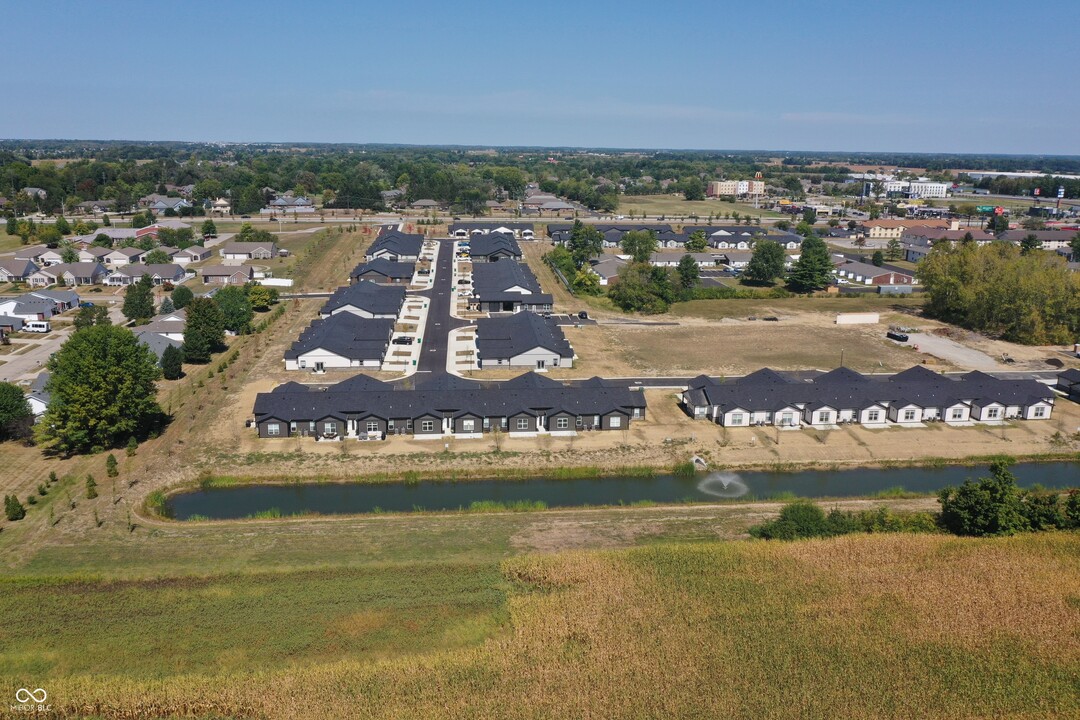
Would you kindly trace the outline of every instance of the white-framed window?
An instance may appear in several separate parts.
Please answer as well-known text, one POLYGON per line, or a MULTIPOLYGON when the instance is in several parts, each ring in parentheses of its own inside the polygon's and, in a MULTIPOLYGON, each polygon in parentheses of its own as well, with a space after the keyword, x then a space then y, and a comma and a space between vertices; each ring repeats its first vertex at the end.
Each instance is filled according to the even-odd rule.
POLYGON ((434 432, 434 420, 421 420, 421 432, 434 432))
POLYGON ((337 433, 337 423, 333 421, 328 421, 324 423, 324 433, 337 433))
POLYGON ((742 413, 732 413, 730 417, 731 417, 731 425, 739 425, 743 424, 744 414, 742 413))
POLYGON ((1034 408, 1032 416, 1035 418, 1042 418, 1046 417, 1046 413, 1047 407, 1039 405, 1034 408))
POLYGON ((789 426, 794 424, 794 414, 790 412, 785 412, 781 414, 781 419, 780 426, 789 426))
POLYGON ((876 410, 872 410, 867 412, 867 422, 879 422, 880 418, 880 411, 876 410))
POLYGON ((527 430, 529 427, 529 422, 528 418, 518 418, 516 421, 516 428, 519 430, 527 430))
POLYGON ((908 409, 903 411, 903 420, 906 422, 910 422, 916 420, 916 411, 912 409, 908 409))
POLYGON ((487 431, 490 427, 490 419, 486 417, 484 418, 483 419, 483 429, 487 431))
POLYGON ((576 416, 576 420, 575 423, 577 428, 583 427, 583 417, 581 416, 576 416))
POLYGON ((1000 417, 1000 408, 994 407, 986 409, 986 417, 989 419, 995 419, 1000 417))
POLYGON ((472 419, 463 419, 462 422, 462 432, 473 432, 475 427, 475 421, 472 419))
POLYGON ((959 420, 963 418, 964 412, 962 408, 955 408, 950 410, 950 419, 955 420, 959 420))
POLYGON ((641 408, 634 407, 633 412, 633 417, 636 418, 641 418, 641 408))
POLYGON ((290 422, 289 424, 290 428, 290 432, 295 433, 297 430, 296 422, 290 422))
POLYGON ((374 433, 379 431, 379 425, 378 421, 371 420, 366 423, 366 429, 368 433, 374 433))
POLYGON ((406 429, 408 430, 412 430, 413 428, 413 420, 411 419, 407 419, 406 422, 406 429))
POLYGON ((827 411, 821 411, 819 414, 819 421, 822 423, 827 423, 831 421, 832 416, 831 412, 827 411))
POLYGON ((266 430, 267 436, 279 436, 281 428, 279 423, 274 422, 272 423, 267 423, 266 430))
POLYGON ((569 425, 569 418, 565 417, 558 417, 556 420, 556 429, 563 430, 568 429, 569 425))
POLYGON ((621 416, 615 415, 610 418, 610 428, 615 429, 621 427, 621 423, 622 419, 621 416))

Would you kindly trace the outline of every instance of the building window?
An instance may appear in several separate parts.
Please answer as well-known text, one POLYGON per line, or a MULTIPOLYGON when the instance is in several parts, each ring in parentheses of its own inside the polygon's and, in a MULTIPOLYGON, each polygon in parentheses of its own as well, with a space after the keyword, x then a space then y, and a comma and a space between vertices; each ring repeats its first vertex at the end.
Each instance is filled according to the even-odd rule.
POLYGON ((1000 415, 1000 408, 993 407, 995 408, 988 408, 986 411, 986 417, 989 419, 997 419, 1000 415))
POLYGON ((337 426, 336 422, 329 421, 324 423, 324 433, 331 434, 337 434, 337 426))
POLYGON ((1033 418, 1044 418, 1046 415, 1046 406, 1035 406, 1033 413, 1033 418))
POLYGON ((819 413, 819 422, 824 423, 829 423, 831 420, 831 412, 825 411, 819 413))
POLYGON ((422 420, 421 423, 421 431, 427 433, 434 432, 434 420, 422 420))
POLYGON ((529 422, 528 418, 518 418, 516 421, 516 428, 519 430, 527 430, 529 427, 529 422))
POLYGON ((610 418, 610 429, 616 429, 621 427, 621 422, 622 418, 617 415, 610 418))
POLYGON ((790 426, 794 424, 794 417, 793 413, 787 412, 783 413, 782 412, 780 426, 790 426))
POLYGON ((963 418, 964 413, 963 409, 959 408, 955 408, 950 411, 950 419, 955 420, 959 420, 963 418))
POLYGON ((471 419, 466 419, 462 421, 462 431, 468 433, 474 431, 475 421, 471 419))
POLYGON ((556 429, 563 430, 568 429, 569 425, 569 418, 565 417, 560 417, 556 419, 556 429))
POLYGON ((413 420, 411 419, 407 419, 406 422, 406 429, 408 430, 412 430, 413 428, 413 420))
POLYGON ((641 418, 641 408, 634 408, 633 411, 633 417, 636 418, 641 418))
POLYGON ((878 422, 880 419, 880 411, 876 410, 872 410, 867 413, 867 422, 878 422))
POLYGON ((490 427, 490 419, 485 417, 483 420, 483 429, 487 431, 490 427))
POLYGON ((290 431, 291 433, 295 433, 297 429, 296 424, 295 422, 290 422, 290 431))
POLYGON ((739 425, 743 424, 743 420, 744 416, 743 413, 732 413, 731 418, 730 425, 739 425))
POLYGON ((580 428, 583 427, 583 417, 581 416, 576 416, 576 420, 575 423, 576 427, 580 428))
POLYGON ((910 422, 916 420, 916 411, 911 409, 906 409, 903 414, 903 420, 906 422, 910 422))
POLYGON ((377 421, 367 421, 366 428, 368 433, 375 433, 379 431, 379 425, 377 421))
POLYGON ((280 423, 267 423, 266 430, 267 436, 271 436, 271 437, 280 435, 280 423))

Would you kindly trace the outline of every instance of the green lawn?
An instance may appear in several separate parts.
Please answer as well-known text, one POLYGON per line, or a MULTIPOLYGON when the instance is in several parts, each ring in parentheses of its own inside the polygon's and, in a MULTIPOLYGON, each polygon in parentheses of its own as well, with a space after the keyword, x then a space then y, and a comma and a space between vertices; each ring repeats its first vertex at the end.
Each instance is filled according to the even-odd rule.
POLYGON ((673 304, 669 311, 671 315, 716 319, 726 317, 736 317, 758 313, 767 310, 774 312, 818 312, 827 313, 850 312, 885 312, 908 311, 921 307, 924 301, 922 297, 885 297, 867 294, 848 297, 798 297, 774 299, 735 299, 699 300, 673 304))

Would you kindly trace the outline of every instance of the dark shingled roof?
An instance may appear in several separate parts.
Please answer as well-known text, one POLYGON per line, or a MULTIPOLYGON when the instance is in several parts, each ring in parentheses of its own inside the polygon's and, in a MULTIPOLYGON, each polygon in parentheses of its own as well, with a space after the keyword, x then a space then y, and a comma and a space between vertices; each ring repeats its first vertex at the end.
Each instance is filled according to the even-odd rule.
POLYGON ((473 268, 473 294, 483 300, 489 295, 504 293, 515 286, 523 288, 529 293, 538 294, 542 292, 537 280, 526 264, 514 262, 496 262, 494 263, 478 263, 473 268))
POLYGON ((363 318, 350 313, 339 313, 324 319, 316 319, 301 334, 299 338, 284 355, 286 360, 296 359, 302 354, 318 349, 325 350, 352 360, 380 360, 384 357, 395 323, 394 319, 363 318))
POLYGON ((406 289, 400 286, 388 286, 362 280, 352 285, 343 287, 335 291, 320 311, 320 315, 324 318, 337 312, 344 311, 351 306, 375 315, 397 316, 404 302, 406 289))
POLYGON ((406 262, 393 262, 383 258, 379 258, 356 266, 349 277, 356 278, 371 271, 372 272, 389 278, 406 279, 411 279, 415 271, 415 264, 406 262))
POLYGON ((271 418, 289 422, 317 420, 328 417, 364 419, 371 416, 387 419, 473 415, 477 417, 501 418, 523 414, 536 415, 563 412, 573 415, 604 415, 615 411, 630 416, 635 408, 646 408, 645 395, 625 387, 572 387, 529 373, 508 382, 488 385, 450 376, 412 390, 403 388, 385 389, 388 384, 354 378, 324 390, 304 388, 291 384, 257 396, 254 411, 256 422, 271 418))
POLYGON ((398 256, 413 257, 419 256, 424 240, 424 236, 417 234, 408 234, 392 231, 379 236, 367 251, 366 257, 370 259, 379 251, 385 251, 398 256))
POLYGON ((551 319, 546 319, 533 313, 517 313, 510 316, 477 320, 477 344, 479 357, 484 360, 495 359, 508 359, 540 347, 555 353, 564 358, 574 358, 573 350, 561 331, 551 319))
POLYGON ((500 233, 493 233, 484 235, 474 235, 470 240, 469 251, 470 257, 488 257, 500 253, 520 258, 522 254, 520 247, 513 236, 500 233))
POLYGON ((689 385, 689 399, 696 405, 716 405, 724 412, 737 409, 749 411, 774 411, 794 405, 806 406, 813 410, 822 407, 837 409, 861 409, 884 403, 896 408, 911 404, 922 407, 948 407, 963 402, 984 405, 995 401, 1007 406, 1025 406, 1054 397, 1047 385, 1033 380, 1002 380, 977 371, 968 373, 956 379, 937 374, 919 365, 887 378, 869 378, 847 368, 839 368, 811 380, 788 377, 769 369, 763 369, 744 377, 725 381, 702 377, 695 378, 689 385))

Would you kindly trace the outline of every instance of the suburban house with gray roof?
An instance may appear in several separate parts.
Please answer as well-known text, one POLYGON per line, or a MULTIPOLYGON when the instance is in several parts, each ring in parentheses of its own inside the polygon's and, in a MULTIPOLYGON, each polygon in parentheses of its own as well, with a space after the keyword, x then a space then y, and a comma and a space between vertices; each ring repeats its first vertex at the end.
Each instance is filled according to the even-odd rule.
POLYGON ((24 281, 32 274, 40 269, 35 263, 28 259, 21 259, 14 258, 10 259, 0 259, 0 281, 7 282, 24 281))
POLYGON ((144 325, 138 326, 137 331, 161 335, 169 339, 182 343, 186 324, 186 307, 169 313, 163 314, 153 317, 150 322, 144 325))
POLYGON ((252 259, 267 260, 277 256, 277 247, 275 242, 229 242, 221 247, 220 252, 221 257, 226 260, 247 260, 252 259))
POLYGON ((55 284, 74 286, 101 284, 109 272, 101 263, 79 262, 75 263, 64 263, 43 267, 28 277, 28 282, 31 287, 45 287, 55 284))
POLYGON ((490 221, 471 221, 467 222, 455 222, 450 225, 448 230, 450 237, 457 239, 464 239, 486 234, 509 234, 519 240, 535 240, 535 232, 533 223, 490 221))
POLYGON ((553 319, 527 312, 512 315, 478 320, 476 338, 479 367, 527 367, 540 370, 552 367, 573 367, 574 351, 553 319))
POLYGON ((366 252, 365 259, 370 262, 379 259, 383 259, 393 262, 414 262, 418 260, 424 241, 424 236, 419 234, 409 234, 393 231, 379 235, 366 252))
POLYGON ((160 285, 167 282, 176 284, 182 281, 187 277, 183 267, 177 264, 153 264, 147 265, 134 264, 121 267, 114 271, 104 282, 108 285, 125 286, 137 282, 145 275, 149 275, 154 285, 160 285))
POLYGON ((476 235, 462 243, 468 243, 468 252, 470 260, 475 263, 494 262, 506 259, 520 261, 522 257, 522 252, 516 240, 512 235, 491 233, 476 235))
POLYGON ((935 373, 922 366, 916 366, 895 375, 868 377, 847 368, 839 368, 812 378, 790 376, 765 368, 744 377, 721 380, 702 376, 691 381, 681 400, 691 417, 710 420, 726 427, 769 425, 784 428, 814 427, 827 428, 853 423, 869 427, 920 426, 930 421, 964 426, 973 422, 998 423, 1012 419, 1038 420, 1050 418, 1054 404, 1054 392, 1045 384, 1032 380, 1002 380, 975 370, 955 378, 935 373))
POLYGON ((350 282, 354 283, 366 280, 380 284, 407 284, 411 282, 416 270, 415 263, 399 262, 393 262, 383 258, 359 264, 350 274, 350 282))
POLYGON ((251 266, 241 265, 208 265, 198 270, 205 284, 242 285, 254 280, 254 270, 251 266))
POLYGON ((515 262, 496 262, 494 263, 480 263, 473 266, 472 284, 472 295, 469 300, 470 308, 484 312, 551 312, 553 300, 552 295, 542 293, 538 281, 526 264, 515 262))
POLYGON ((212 253, 211 249, 198 245, 192 245, 187 248, 179 250, 173 257, 174 262, 183 265, 195 262, 200 262, 209 259, 212 253))
POLYGON ((285 370, 309 369, 320 372, 326 369, 349 368, 381 368, 390 344, 390 340, 394 330, 395 320, 383 318, 363 318, 348 312, 344 312, 321 319, 316 319, 303 331, 298 339, 284 355, 285 370))
POLYGON ((418 439, 436 439, 446 437, 479 438, 490 432, 503 432, 511 436, 570 435, 589 430, 606 431, 628 429, 632 422, 645 418, 646 404, 644 393, 596 377, 570 386, 530 372, 506 382, 488 384, 447 376, 408 389, 361 375, 326 388, 313 388, 292 382, 257 396, 254 408, 255 425, 260 438, 313 437, 318 440, 381 439, 389 435, 411 435, 418 439))
POLYGON ((337 289, 320 311, 320 317, 325 318, 340 313, 351 313, 362 318, 385 318, 396 319, 404 303, 405 297, 405 287, 383 285, 364 280, 337 289))

